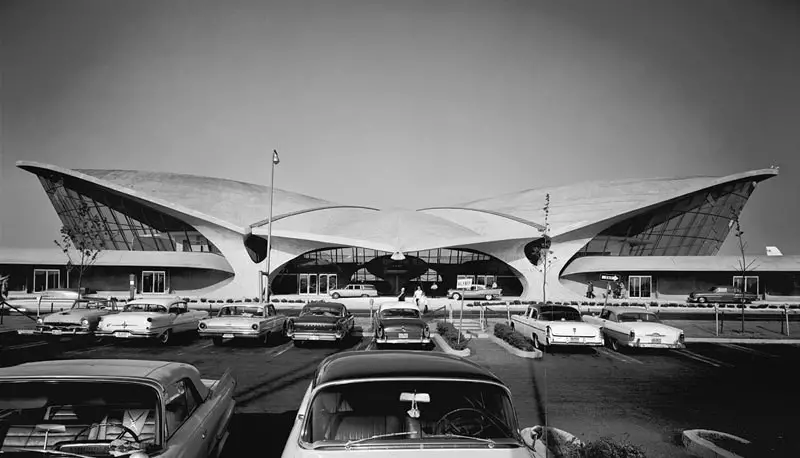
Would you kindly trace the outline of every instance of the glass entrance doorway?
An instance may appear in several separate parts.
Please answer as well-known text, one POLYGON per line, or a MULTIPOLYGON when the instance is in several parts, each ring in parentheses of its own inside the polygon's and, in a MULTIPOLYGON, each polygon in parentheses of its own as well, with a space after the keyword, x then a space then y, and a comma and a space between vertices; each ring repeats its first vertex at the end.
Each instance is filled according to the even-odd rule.
POLYGON ((642 299, 651 297, 651 287, 652 281, 651 276, 629 276, 629 297, 642 299))
POLYGON ((298 289, 298 294, 303 295, 326 295, 331 290, 337 288, 337 274, 299 274, 298 289))
POLYGON ((745 276, 744 286, 743 288, 742 276, 733 276, 733 287, 744 291, 752 293, 759 294, 759 276, 745 276))

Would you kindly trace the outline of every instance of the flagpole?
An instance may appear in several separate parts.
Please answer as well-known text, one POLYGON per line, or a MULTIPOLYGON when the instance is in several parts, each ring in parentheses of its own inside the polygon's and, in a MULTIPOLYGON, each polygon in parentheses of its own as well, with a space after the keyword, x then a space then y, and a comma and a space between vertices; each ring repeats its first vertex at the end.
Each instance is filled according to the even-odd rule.
POLYGON ((269 303, 271 298, 270 289, 270 272, 271 250, 272 249, 271 242, 271 236, 273 209, 274 181, 274 174, 276 162, 275 159, 277 156, 277 151, 273 150, 274 154, 271 163, 270 197, 269 210, 268 243, 266 261, 266 274, 267 278, 266 285, 266 303, 269 303))

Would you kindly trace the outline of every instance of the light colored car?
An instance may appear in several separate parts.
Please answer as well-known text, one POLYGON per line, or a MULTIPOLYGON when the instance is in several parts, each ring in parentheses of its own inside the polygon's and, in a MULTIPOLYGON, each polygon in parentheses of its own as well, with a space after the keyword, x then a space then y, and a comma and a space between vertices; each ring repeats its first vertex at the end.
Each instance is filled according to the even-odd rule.
MULTIPOLYGON (((383 351, 344 352, 326 358, 319 366, 304 396, 282 454, 283 458, 331 458, 354 454, 360 457, 447 457, 460 456, 483 457, 545 457, 548 451, 538 438, 541 427, 519 429, 510 391, 500 379, 483 367, 468 360, 438 352, 388 350, 383 351)), ((563 438, 575 440, 573 436, 558 430, 563 438)))
POLYGON ((263 304, 245 305, 239 304, 235 305, 226 305, 219 310, 217 316, 201 320, 198 326, 200 338, 211 338, 215 345, 222 345, 225 340, 236 339, 254 339, 265 344, 269 344, 273 337, 284 335, 286 319, 284 315, 278 314, 272 304, 262 305, 263 304))
POLYGON ((644 308, 636 307, 605 307, 598 316, 584 316, 584 321, 600 328, 608 345, 615 351, 619 351, 621 347, 646 348, 685 348, 683 330, 663 324, 655 313, 651 312, 644 308))
POLYGON ((378 293, 376 287, 370 284, 349 284, 343 288, 339 288, 330 290, 329 293, 333 299, 338 299, 341 297, 378 297, 378 293))
POLYGON ((286 335, 293 340, 296 346, 300 346, 307 341, 325 341, 341 343, 345 339, 350 336, 354 326, 354 317, 343 304, 330 302, 312 302, 304 306, 298 317, 288 318, 286 328, 286 335))
POLYGON ((447 295, 449 299, 459 300, 463 297, 465 299, 487 299, 485 300, 500 299, 502 296, 502 290, 499 288, 491 288, 484 285, 474 284, 466 288, 449 289, 447 295))
POLYGON ((0 410, 3 420, 2 457, 53 456, 92 457, 129 456, 135 458, 157 457, 166 458, 179 457, 194 458, 218 456, 225 444, 235 404, 232 396, 236 383, 228 371, 217 380, 202 379, 195 366, 173 362, 114 359, 102 360, 79 360, 34 362, 0 369, 0 410))
POLYGON ((133 339, 152 338, 157 339, 163 344, 168 344, 174 334, 191 332, 196 334, 200 320, 208 317, 208 311, 189 310, 185 301, 179 298, 171 297, 145 297, 128 302, 120 313, 102 317, 94 334, 99 337, 107 337, 121 339, 133 339))
POLYGON ((427 346, 431 343, 429 326, 423 319, 419 308, 412 302, 388 302, 380 305, 373 318, 374 340, 377 346, 390 345, 418 345, 427 346))
POLYGON ((529 307, 524 315, 512 315, 511 320, 511 327, 532 340, 535 348, 539 349, 552 346, 602 346, 604 342, 601 330, 597 327, 583 321, 580 311, 574 307, 562 305, 535 305, 529 307))
POLYGON ((20 330, 19 334, 30 334, 60 336, 64 335, 87 336, 94 334, 102 316, 118 313, 119 309, 116 300, 110 299, 81 299, 74 301, 72 307, 68 310, 51 314, 38 318, 36 328, 31 330, 20 330))

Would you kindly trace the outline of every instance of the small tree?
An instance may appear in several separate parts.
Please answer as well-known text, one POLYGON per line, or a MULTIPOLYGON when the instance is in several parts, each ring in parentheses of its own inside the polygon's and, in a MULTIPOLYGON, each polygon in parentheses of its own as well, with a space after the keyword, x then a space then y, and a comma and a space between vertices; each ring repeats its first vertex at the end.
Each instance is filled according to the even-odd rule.
POLYGON ((755 260, 751 260, 748 264, 746 257, 745 251, 747 244, 743 239, 743 232, 741 229, 739 216, 733 207, 731 207, 732 221, 734 225, 735 232, 734 233, 738 241, 739 249, 741 257, 738 261, 738 269, 741 276, 741 295, 739 300, 741 309, 741 332, 744 333, 745 323, 745 307, 746 299, 745 295, 746 283, 746 274, 754 264, 755 260))
POLYGON ((103 223, 92 214, 90 206, 82 200, 68 217, 72 223, 64 225, 60 228, 61 240, 54 240, 54 243, 58 246, 68 259, 66 266, 67 272, 77 271, 78 275, 78 295, 80 299, 83 278, 84 274, 94 265, 99 255, 106 247, 103 235, 105 231, 103 223))
POLYGON ((544 221, 544 227, 539 231, 542 232, 542 241, 540 251, 539 249, 541 264, 542 262, 543 282, 542 286, 543 292, 543 298, 542 303, 546 304, 547 271, 548 267, 552 263, 554 258, 549 258, 551 241, 549 236, 550 228, 549 222, 550 204, 550 195, 548 192, 545 197, 545 206, 542 208, 545 214, 544 221))

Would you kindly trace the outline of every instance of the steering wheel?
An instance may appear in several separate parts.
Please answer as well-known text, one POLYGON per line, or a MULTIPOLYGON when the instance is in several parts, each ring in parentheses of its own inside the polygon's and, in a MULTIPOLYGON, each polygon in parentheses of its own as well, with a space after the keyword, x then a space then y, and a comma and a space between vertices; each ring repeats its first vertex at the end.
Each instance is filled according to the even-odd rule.
POLYGON ((135 442, 139 443, 140 441, 139 437, 133 430, 126 426, 120 423, 103 423, 99 424, 93 424, 86 427, 76 434, 76 439, 89 430, 93 427, 98 426, 107 425, 111 425, 116 426, 122 429, 122 432, 117 435, 112 441, 122 439, 125 435, 129 435, 133 438, 135 442))
POLYGON ((443 415, 436 423, 434 427, 434 434, 439 435, 445 435, 449 433, 458 435, 478 437, 491 426, 504 430, 497 425, 497 421, 492 416, 481 410, 469 407, 465 407, 452 410, 443 415), (488 419, 491 423, 489 424, 481 419, 488 419), (451 419, 450 417, 456 417, 451 419))

